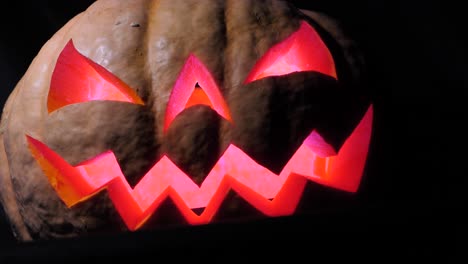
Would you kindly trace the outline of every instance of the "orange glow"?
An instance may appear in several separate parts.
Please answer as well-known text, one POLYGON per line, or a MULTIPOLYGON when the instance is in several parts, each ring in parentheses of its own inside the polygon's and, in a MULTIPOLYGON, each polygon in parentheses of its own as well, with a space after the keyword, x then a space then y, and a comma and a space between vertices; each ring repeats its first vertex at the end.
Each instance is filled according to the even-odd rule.
POLYGON ((343 191, 357 192, 366 161, 372 128, 373 110, 371 105, 364 117, 335 157, 319 157, 305 142, 296 152, 278 176, 253 160, 235 145, 230 145, 199 187, 167 157, 162 157, 148 172, 133 189, 128 184, 113 153, 109 151, 73 167, 39 140, 26 136, 32 153, 57 193, 67 206, 73 206, 106 188, 117 210, 130 230, 136 230, 148 219, 165 199, 170 197, 188 222, 192 224, 205 224, 210 222, 229 191, 233 190, 253 206, 266 215, 271 216, 289 215, 294 213, 308 179, 343 191), (190 209, 206 208, 199 216, 190 209))
POLYGON ((97 100, 106 100, 126 102, 143 105, 144 104, 135 91, 103 67, 87 58, 77 51, 71 39, 59 55, 54 71, 52 75, 47 105, 49 113, 67 105, 97 100))
POLYGON ((271 76, 279 76, 289 74, 294 72, 315 71, 322 73, 337 79, 334 61, 330 52, 316 31, 307 22, 302 21, 299 30, 297 31, 281 42, 270 48, 256 64, 246 79, 244 83, 249 83, 256 80, 271 76))
POLYGON ((203 104, 209 106, 221 116, 227 120, 232 122, 230 112, 218 86, 208 70, 194 55, 190 55, 182 69, 176 82, 172 90, 166 109, 164 131, 166 131, 176 116, 185 109, 196 104, 203 104), (201 87, 196 89, 197 82, 201 87))
POLYGON ((203 89, 199 88, 195 88, 185 107, 186 108, 188 108, 195 105, 205 105, 210 107, 213 108, 213 106, 210 100, 207 96, 203 89))

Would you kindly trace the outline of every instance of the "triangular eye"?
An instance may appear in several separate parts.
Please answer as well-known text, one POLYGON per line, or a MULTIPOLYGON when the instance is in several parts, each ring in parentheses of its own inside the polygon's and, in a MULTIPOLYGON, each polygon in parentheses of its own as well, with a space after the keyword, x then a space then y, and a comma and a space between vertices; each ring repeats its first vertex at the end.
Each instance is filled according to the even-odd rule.
POLYGON ((66 45, 58 57, 55 68, 52 75, 47 105, 49 113, 67 105, 90 101, 101 100, 118 101, 144 105, 143 102, 133 89, 126 84, 103 67, 87 58, 77 51, 71 39, 66 45))
POLYGON ((334 60, 329 50, 314 28, 303 20, 299 29, 283 41, 275 45, 263 55, 255 65, 245 81, 245 84, 270 76, 277 76, 286 75, 294 72, 313 71, 319 72, 337 79, 337 77, 334 60))

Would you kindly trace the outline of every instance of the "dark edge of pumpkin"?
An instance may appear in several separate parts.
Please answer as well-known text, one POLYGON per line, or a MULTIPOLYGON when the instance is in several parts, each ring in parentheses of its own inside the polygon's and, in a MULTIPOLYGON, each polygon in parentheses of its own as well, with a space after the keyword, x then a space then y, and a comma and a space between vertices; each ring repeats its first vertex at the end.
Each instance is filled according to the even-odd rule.
POLYGON ((23 83, 23 79, 22 78, 15 88, 5 104, 1 118, 0 125, 0 186, 3 188, 0 192, 0 202, 8 222, 15 238, 24 241, 31 241, 32 238, 28 231, 20 213, 15 194, 9 171, 9 164, 4 143, 4 135, 8 122, 10 110, 18 92, 23 83))

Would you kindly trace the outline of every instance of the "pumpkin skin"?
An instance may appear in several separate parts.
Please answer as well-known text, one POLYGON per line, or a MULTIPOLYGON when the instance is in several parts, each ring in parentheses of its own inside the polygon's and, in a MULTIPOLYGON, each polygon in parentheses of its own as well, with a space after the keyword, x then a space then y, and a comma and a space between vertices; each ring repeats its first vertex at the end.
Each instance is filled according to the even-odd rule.
POLYGON ((129 183, 134 186, 141 177, 165 153, 197 183, 201 183, 228 145, 233 142, 259 163, 275 172, 279 172, 312 129, 317 127, 333 146, 338 149, 369 105, 361 98, 362 78, 361 58, 355 52, 352 41, 345 37, 334 22, 327 17, 313 12, 299 10, 286 2, 276 1, 233 0, 229 1, 161 1, 139 0, 132 1, 100 0, 70 21, 45 44, 8 99, 2 116, 1 167, 0 183, 2 202, 17 237, 22 240, 76 236, 95 232, 120 231, 126 229, 105 191, 69 210, 55 193, 27 147, 25 133, 43 141, 72 165, 109 150, 114 151, 129 183), (132 87, 145 102, 145 106, 109 101, 94 101, 67 106, 48 114, 47 101, 52 73, 60 52, 71 38, 81 54, 104 67, 132 87), (339 82, 316 72, 303 72, 267 78, 247 84, 242 83, 255 64, 268 49, 296 31, 303 20, 314 26, 326 43, 335 60, 339 82), (165 134, 163 130, 166 105, 181 68, 190 54, 195 54, 211 72, 229 106, 235 126, 223 119, 206 106, 195 106, 186 110, 177 117, 165 134), (322 105, 316 111, 314 107, 303 108, 310 105, 322 105))

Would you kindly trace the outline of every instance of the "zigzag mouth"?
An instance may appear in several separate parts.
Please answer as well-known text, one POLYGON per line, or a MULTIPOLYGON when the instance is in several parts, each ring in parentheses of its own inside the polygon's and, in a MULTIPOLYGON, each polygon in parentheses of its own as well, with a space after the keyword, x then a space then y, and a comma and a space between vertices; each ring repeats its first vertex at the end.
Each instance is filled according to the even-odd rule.
MULTIPOLYGON (((129 229, 136 230, 152 215, 166 198, 170 197, 189 224, 205 224, 210 222, 229 191, 233 190, 258 210, 269 217, 293 214, 301 197, 305 184, 309 180, 334 188, 349 192, 357 192, 367 157, 372 128, 373 110, 371 105, 363 118, 337 154, 332 157, 322 158, 313 151, 315 147, 306 139, 279 174, 274 173, 256 162, 239 148, 231 143, 200 186, 196 184, 166 156, 162 157, 139 182, 133 189, 128 184, 113 153, 109 151, 76 166, 72 166, 41 142, 29 136, 27 138, 32 155, 37 161, 54 189, 65 204, 70 207, 84 201, 102 190, 107 189, 110 198, 129 229), (193 211, 199 208, 205 208, 200 215, 193 211)), ((318 136, 312 131, 310 141, 318 136)))

